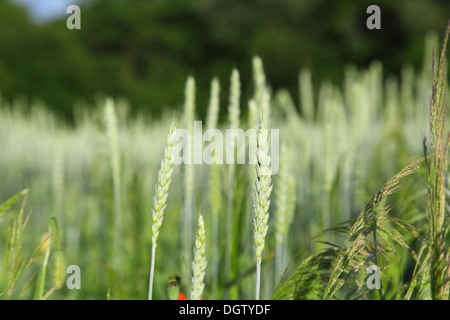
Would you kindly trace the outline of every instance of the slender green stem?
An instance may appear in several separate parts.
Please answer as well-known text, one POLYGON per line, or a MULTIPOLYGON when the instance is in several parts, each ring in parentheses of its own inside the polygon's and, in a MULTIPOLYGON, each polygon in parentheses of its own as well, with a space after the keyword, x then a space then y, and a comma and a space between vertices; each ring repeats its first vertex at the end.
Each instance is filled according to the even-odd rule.
MULTIPOLYGON (((234 179, 235 173, 234 156, 235 148, 233 142, 227 151, 233 153, 233 164, 230 164, 228 174, 228 192, 227 205, 226 228, 227 237, 226 246, 225 269, 225 278, 228 282, 231 276, 231 260, 233 244, 233 238, 232 234, 233 228, 233 211, 234 189, 234 179)), ((240 124, 240 106, 241 86, 239 73, 237 69, 233 69, 230 79, 230 87, 228 113, 230 128, 235 130, 239 128, 240 124)), ((225 298, 228 298, 229 293, 228 288, 225 292, 225 298)), ((233 141, 236 138, 232 137, 233 141)))
MULTIPOLYGON (((183 196, 183 217, 181 221, 183 225, 182 228, 183 238, 182 242, 183 258, 185 263, 192 260, 192 245, 191 247, 193 228, 192 217, 195 205, 195 192, 194 188, 195 174, 195 168, 192 163, 193 157, 193 147, 192 143, 188 143, 185 150, 186 152, 186 157, 190 161, 184 164, 182 168, 183 181, 184 185, 183 196)), ((196 90, 195 79, 190 75, 186 81, 185 88, 184 117, 183 121, 186 130, 193 136, 194 131, 195 111, 195 98, 196 90)), ((189 273, 189 269, 184 269, 184 275, 187 277, 189 273)))
POLYGON ((218 260, 219 254, 219 221, 218 217, 215 214, 213 217, 212 227, 213 233, 212 238, 213 236, 212 243, 212 288, 213 298, 217 300, 218 292, 218 281, 219 273, 218 269, 219 258, 218 260))
POLYGON ((149 279, 149 287, 148 296, 148 300, 152 300, 153 283, 154 273, 155 260, 156 244, 152 244, 152 250, 151 261, 151 265, 149 279))
POLYGON ((256 269, 256 285, 255 296, 255 300, 259 300, 260 298, 260 294, 261 270, 261 259, 259 258, 257 258, 256 269))
POLYGON ((121 210, 121 166, 119 144, 119 139, 117 119, 114 103, 112 99, 107 99, 105 106, 105 117, 107 129, 107 134, 109 142, 110 159, 110 163, 113 180, 113 193, 114 215, 114 235, 113 250, 114 254, 113 259, 113 264, 117 271, 121 258, 121 252, 120 248, 121 240, 122 217, 121 210))
MULTIPOLYGON (((228 282, 230 278, 231 268, 231 259, 233 242, 232 231, 233 209, 234 187, 234 174, 235 168, 233 164, 229 166, 228 179, 228 194, 227 203, 226 226, 226 245, 225 268, 225 278, 228 282)), ((225 299, 228 299, 229 294, 228 289, 225 292, 225 299)))

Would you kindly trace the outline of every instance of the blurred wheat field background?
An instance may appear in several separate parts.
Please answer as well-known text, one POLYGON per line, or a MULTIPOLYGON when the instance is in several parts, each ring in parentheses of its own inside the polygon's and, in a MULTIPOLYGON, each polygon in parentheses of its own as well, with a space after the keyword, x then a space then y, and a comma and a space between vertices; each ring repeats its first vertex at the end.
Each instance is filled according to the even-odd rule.
MULTIPOLYGON (((400 230, 395 229, 393 219, 379 226, 379 249, 371 239, 341 276, 334 273, 343 282, 336 291, 325 289, 333 277, 332 271, 351 225, 386 182, 410 163, 423 157, 425 136, 430 151, 429 114, 433 81, 432 48, 439 52, 438 35, 430 34, 425 41, 424 67, 420 72, 405 64, 400 79, 383 75, 383 65, 374 61, 367 70, 359 70, 350 65, 345 67, 345 80, 339 87, 324 81, 317 92, 313 91, 311 71, 299 70, 298 92, 272 91, 257 62, 253 61, 254 79, 253 96, 261 88, 269 96, 270 128, 280 130, 280 171, 273 176, 267 235, 262 256, 261 279, 261 299, 348 298, 378 298, 378 291, 365 288, 366 270, 379 250, 384 298, 434 298, 430 283, 415 274, 426 275, 428 270, 415 270, 415 261, 421 261, 421 237, 426 230, 427 182, 424 166, 383 204, 385 213, 406 222, 400 230), (302 275, 303 288, 293 288, 291 275, 302 275), (409 293, 409 285, 415 281, 423 285, 409 293)), ((144 115, 130 116, 127 101, 98 96, 95 111, 78 108, 73 127, 65 124, 40 105, 34 105, 27 112, 26 101, 18 99, 11 105, 0 101, 0 204, 22 190, 29 189, 14 199, 15 204, 0 212, 0 298, 44 298, 38 291, 42 285, 49 299, 146 299, 152 247, 152 210, 158 171, 171 122, 183 129, 188 115, 167 110, 157 119, 144 115), (81 272, 81 290, 69 290, 60 278, 68 265, 79 265, 81 272), (30 219, 22 234, 11 232, 30 211, 30 219), (55 242, 55 229, 50 221, 56 220, 59 240, 55 242), (45 269, 47 276, 39 283, 45 269), (113 107, 107 112, 108 101, 113 107)), ((188 297, 191 290, 191 265, 199 215, 203 215, 205 227, 205 249, 207 260, 202 296, 206 299, 254 299, 255 251, 253 237, 254 166, 247 165, 191 165, 191 181, 186 182, 186 167, 175 164, 163 222, 159 231, 153 290, 153 299, 166 299, 166 285, 173 274, 181 277, 181 289, 188 297), (192 197, 191 217, 186 219, 186 197, 192 197)), ((251 102, 239 98, 239 127, 245 129, 254 127, 251 102)), ((220 117, 217 123, 219 129, 231 128, 228 117, 220 117)), ((220 83, 220 90, 230 93, 230 83, 220 83)), ((176 94, 182 105, 184 87, 176 94)), ((208 87, 195 87, 197 91, 210 91, 208 87)), ((220 105, 220 109, 229 110, 227 105, 220 105)))

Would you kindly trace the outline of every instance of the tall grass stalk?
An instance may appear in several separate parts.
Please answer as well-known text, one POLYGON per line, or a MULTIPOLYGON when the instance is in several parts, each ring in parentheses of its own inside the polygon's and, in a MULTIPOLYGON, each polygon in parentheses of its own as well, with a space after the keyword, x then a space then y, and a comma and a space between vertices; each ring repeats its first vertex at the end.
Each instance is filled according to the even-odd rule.
POLYGON ((254 93, 252 98, 249 102, 249 127, 257 129, 259 125, 259 121, 261 120, 265 121, 265 124, 268 128, 270 124, 271 111, 270 98, 270 92, 268 87, 266 83, 266 77, 264 72, 263 63, 259 56, 255 56, 252 61, 253 70, 254 88, 254 93), (255 115, 255 111, 257 111, 257 116, 255 115))
POLYGON ((248 108, 249 112, 248 119, 248 124, 247 122, 248 128, 254 129, 257 129, 258 125, 258 121, 259 115, 258 110, 258 106, 254 99, 250 99, 248 103, 248 108))
POLYGON ((257 163, 255 167, 256 173, 256 182, 255 180, 256 189, 255 200, 253 208, 254 214, 254 241, 256 248, 256 276, 255 299, 259 301, 260 295, 261 269, 262 250, 263 251, 265 243, 265 239, 268 229, 269 210, 270 202, 270 195, 272 190, 271 173, 271 162, 269 154, 268 131, 265 126, 263 121, 261 121, 257 134, 257 154, 256 152, 257 163))
POLYGON ((110 162, 113 179, 114 217, 114 222, 113 259, 113 265, 117 272, 121 259, 121 252, 120 248, 121 240, 122 217, 121 210, 121 166, 119 146, 118 127, 116 113, 113 100, 108 98, 105 104, 105 118, 107 134, 109 146, 110 158, 110 162))
POLYGON ((254 85, 254 94, 252 100, 259 104, 262 97, 263 92, 266 90, 266 77, 264 71, 262 59, 258 56, 254 56, 252 60, 253 77, 254 85))
POLYGON ((283 144, 281 148, 280 167, 278 174, 276 187, 275 202, 276 209, 275 216, 275 242, 276 246, 275 251, 275 279, 278 280, 282 273, 286 255, 287 247, 287 239, 289 228, 293 218, 295 199, 295 183, 288 162, 287 154, 288 150, 286 144, 283 144))
POLYGON ((271 105, 271 97, 270 93, 267 89, 262 92, 262 94, 259 107, 260 115, 260 116, 259 120, 263 121, 266 127, 269 128, 271 124, 270 122, 271 120, 271 112, 272 114, 271 105))
MULTIPOLYGON (((450 24, 448 24, 437 68, 435 64, 437 59, 434 49, 437 45, 437 33, 427 33, 425 44, 425 55, 422 73, 416 80, 417 86, 427 87, 431 77, 432 86, 431 95, 423 89, 417 93, 416 109, 420 111, 420 105, 426 103, 428 98, 429 107, 428 112, 429 120, 428 124, 431 143, 431 154, 428 154, 426 140, 423 145, 426 160, 427 194, 428 194, 426 211, 428 222, 428 233, 424 240, 420 249, 410 285, 405 294, 405 299, 417 298, 448 299, 448 271, 449 257, 445 250, 445 238, 449 231, 448 224, 445 218, 445 204, 448 199, 445 190, 445 174, 447 167, 448 135, 446 143, 444 139, 445 131, 446 103, 446 49, 450 24)), ((416 120, 419 124, 423 116, 422 112, 417 112, 416 120)))
POLYGON ((309 121, 314 121, 314 100, 311 73, 309 69, 301 69, 299 76, 299 85, 300 99, 302 109, 302 113, 304 118, 309 121))
MULTIPOLYGON (((335 133, 333 131, 337 126, 336 108, 336 104, 332 97, 333 88, 330 83, 324 82, 321 86, 319 91, 318 108, 318 118, 321 117, 320 121, 324 123, 324 135, 325 139, 324 144, 324 179, 322 206, 321 229, 326 229, 330 227, 331 221, 330 203, 331 189, 334 176, 333 168, 336 164, 338 159, 334 158, 337 152, 332 148, 337 144, 335 133)), ((325 239, 328 241, 331 239, 325 239)))
POLYGON ((155 194, 153 198, 152 223, 152 248, 151 263, 149 279, 149 286, 148 299, 152 301, 153 283, 156 249, 157 247, 157 240, 162 223, 163 222, 165 209, 167 205, 167 200, 172 179, 173 165, 173 149, 175 141, 175 133, 176 129, 173 121, 170 127, 166 144, 157 177, 157 182, 155 188, 155 194))
POLYGON ((449 298, 449 277, 448 273, 449 267, 450 257, 445 248, 446 236, 448 229, 445 223, 446 205, 445 180, 445 174, 447 170, 448 163, 449 135, 446 131, 445 126, 447 107, 447 73, 446 50, 450 27, 449 21, 438 63, 436 66, 434 57, 432 70, 433 76, 433 81, 432 94, 430 106, 430 135, 432 152, 430 160, 426 160, 428 193, 427 210, 427 214, 430 230, 431 270, 430 277, 432 298, 440 300, 449 298))
POLYGON ((64 226, 64 213, 63 215, 64 207, 64 151, 62 143, 59 140, 56 145, 54 156, 53 175, 53 210, 54 214, 57 218, 60 226, 64 226))
MULTIPOLYGON (((194 198, 195 169, 193 164, 184 164, 182 167, 184 192, 183 193, 183 217, 180 221, 183 235, 182 239, 183 254, 186 264, 191 260, 192 252, 191 248, 193 224, 192 219, 192 213, 194 209, 194 198)), ((189 132, 191 137, 193 137, 193 129, 195 117, 195 106, 196 86, 194 78, 191 76, 187 79, 185 87, 184 116, 184 122, 185 129, 189 132)), ((193 142, 189 147, 183 148, 186 152, 186 158, 192 162, 193 158, 193 142)), ((185 271, 185 275, 189 274, 188 268, 185 271)))
MULTIPOLYGON (((211 245, 212 249, 211 265, 211 289, 213 298, 217 300, 219 275, 219 215, 222 205, 221 185, 220 176, 220 170, 221 166, 216 163, 209 165, 208 185, 207 183, 209 189, 208 196, 211 212, 212 222, 212 241, 211 245)), ((219 102, 220 86, 218 79, 214 78, 211 83, 211 90, 206 123, 207 125, 207 129, 213 129, 217 128, 218 119, 220 106, 219 102)))
MULTIPOLYGON (((228 169, 228 184, 227 203, 226 226, 226 244, 225 267, 225 277, 226 281, 229 281, 231 274, 231 262, 232 250, 234 243, 232 234, 234 195, 234 178, 235 174, 234 153, 235 150, 234 143, 229 143, 229 148, 227 151, 227 159, 229 154, 233 154, 233 163, 229 164, 228 169)), ((231 73, 230 81, 229 104, 228 108, 229 124, 230 129, 237 129, 240 125, 240 104, 241 86, 239 72, 235 69, 231 73)), ((225 293, 225 298, 228 298, 228 289, 225 293)))
POLYGON ((206 125, 207 129, 212 129, 217 128, 219 116, 220 106, 220 84, 218 78, 217 79, 216 77, 212 79, 210 86, 210 96, 208 106, 208 110, 207 114, 206 125))

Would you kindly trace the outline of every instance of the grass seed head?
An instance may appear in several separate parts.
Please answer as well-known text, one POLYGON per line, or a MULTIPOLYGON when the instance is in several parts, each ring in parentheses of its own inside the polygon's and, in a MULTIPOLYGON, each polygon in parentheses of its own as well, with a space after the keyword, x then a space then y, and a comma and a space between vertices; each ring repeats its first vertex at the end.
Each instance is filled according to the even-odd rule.
POLYGON ((163 157, 157 177, 157 182, 155 188, 155 194, 153 199, 152 222, 153 220, 152 229, 152 242, 156 247, 156 242, 163 219, 170 187, 173 168, 173 149, 175 142, 175 133, 176 129, 174 124, 172 121, 169 131, 163 157))

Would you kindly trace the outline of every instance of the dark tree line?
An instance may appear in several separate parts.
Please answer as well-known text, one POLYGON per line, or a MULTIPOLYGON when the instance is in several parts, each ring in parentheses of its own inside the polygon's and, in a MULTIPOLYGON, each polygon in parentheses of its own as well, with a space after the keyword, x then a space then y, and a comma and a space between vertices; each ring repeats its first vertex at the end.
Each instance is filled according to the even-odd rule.
MULTIPOLYGON (((398 73, 402 64, 407 62, 419 69, 422 63, 424 36, 428 30, 443 32, 449 18, 450 2, 434 0, 363 1, 287 0, 94 0, 81 7, 82 30, 67 30, 65 18, 42 25, 32 24, 25 10, 8 0, 1 0, 0 5, 0 90, 3 99, 10 100, 19 95, 26 95, 30 100, 39 99, 70 121, 74 103, 80 101, 91 105, 99 92, 117 97, 122 96, 128 98, 134 110, 146 110, 156 115, 166 106, 178 107, 182 104, 184 83, 187 75, 195 75, 198 87, 198 109, 201 117, 205 113, 210 79, 218 75, 224 88, 228 86, 231 69, 236 66, 242 74, 244 95, 250 95, 252 90, 251 59, 256 53, 262 57, 270 84, 273 88, 287 87, 297 97, 297 78, 300 67, 311 67, 315 83, 328 79, 339 84, 343 76, 343 65, 350 62, 365 68, 374 58, 382 61, 385 73, 398 73), (369 31, 366 27, 366 9, 372 3, 381 7, 382 29, 369 31)), ((223 104, 226 104, 227 92, 222 90, 223 104)))

